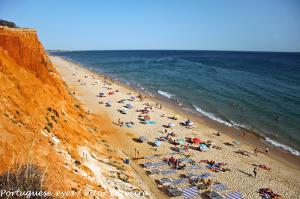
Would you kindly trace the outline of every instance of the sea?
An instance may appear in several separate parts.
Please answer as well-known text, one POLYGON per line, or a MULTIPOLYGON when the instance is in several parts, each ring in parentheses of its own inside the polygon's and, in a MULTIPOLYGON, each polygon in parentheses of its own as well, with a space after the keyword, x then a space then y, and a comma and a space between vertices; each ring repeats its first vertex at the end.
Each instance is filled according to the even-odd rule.
POLYGON ((264 141, 274 146, 300 157, 300 53, 264 52, 217 51, 161 50, 117 50, 105 51, 98 51, 51 51, 50 54, 64 57, 83 66, 144 91, 152 95, 162 97, 171 102, 179 101, 184 109, 196 112, 201 116, 205 116, 215 121, 234 128, 243 129, 250 133, 255 133, 263 137, 264 141))

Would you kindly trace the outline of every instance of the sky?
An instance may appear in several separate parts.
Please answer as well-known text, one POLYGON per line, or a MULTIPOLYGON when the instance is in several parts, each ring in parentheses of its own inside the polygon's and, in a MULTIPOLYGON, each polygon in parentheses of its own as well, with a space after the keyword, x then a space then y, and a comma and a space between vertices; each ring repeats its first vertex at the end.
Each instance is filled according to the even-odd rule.
POLYGON ((147 49, 152 50, 156 49, 177 50, 231 50, 254 51, 279 51, 300 52, 300 0, 159 0, 58 0, 0 0, 0 19, 14 21, 19 27, 31 27, 37 29, 39 37, 47 50, 122 50, 147 49))

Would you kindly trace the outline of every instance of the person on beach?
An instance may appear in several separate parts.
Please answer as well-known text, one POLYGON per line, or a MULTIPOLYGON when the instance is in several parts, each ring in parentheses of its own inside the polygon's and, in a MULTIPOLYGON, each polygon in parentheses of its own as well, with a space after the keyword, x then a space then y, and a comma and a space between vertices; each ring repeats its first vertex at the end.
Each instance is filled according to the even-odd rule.
POLYGON ((268 148, 265 148, 265 153, 268 154, 269 150, 268 148))
POLYGON ((189 144, 186 144, 185 147, 185 152, 188 152, 189 146, 189 144))
POLYGON ((257 168, 255 166, 253 171, 254 175, 255 179, 257 175, 257 168))
POLYGON ((254 151, 254 155, 257 156, 258 151, 257 146, 254 151))

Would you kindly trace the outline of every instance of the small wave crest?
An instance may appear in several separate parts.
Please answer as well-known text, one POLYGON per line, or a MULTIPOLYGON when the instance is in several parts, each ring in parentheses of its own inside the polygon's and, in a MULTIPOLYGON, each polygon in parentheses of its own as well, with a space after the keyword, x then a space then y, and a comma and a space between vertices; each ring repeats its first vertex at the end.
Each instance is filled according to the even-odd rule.
POLYGON ((278 148, 280 148, 293 154, 297 156, 300 156, 300 152, 286 145, 280 143, 276 141, 271 139, 272 138, 265 137, 265 141, 270 144, 278 148))
POLYGON ((232 123, 225 121, 222 119, 218 117, 214 114, 209 112, 207 112, 198 107, 194 105, 193 106, 197 112, 201 113, 201 114, 206 116, 213 120, 226 125, 232 127, 233 125, 232 123))
POLYGON ((250 130, 251 128, 247 125, 235 122, 235 121, 230 120, 230 123, 235 126, 237 127, 241 127, 239 128, 250 130))
POLYGON ((169 93, 164 91, 158 90, 158 93, 161 95, 166 97, 170 99, 171 98, 175 96, 175 95, 169 93))

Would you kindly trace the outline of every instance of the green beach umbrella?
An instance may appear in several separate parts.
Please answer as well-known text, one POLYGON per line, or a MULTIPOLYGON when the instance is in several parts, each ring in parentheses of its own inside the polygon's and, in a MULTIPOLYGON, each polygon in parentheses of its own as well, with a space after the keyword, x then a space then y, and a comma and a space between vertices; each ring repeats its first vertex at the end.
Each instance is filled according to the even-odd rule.
POLYGON ((180 145, 185 145, 185 140, 183 139, 177 139, 177 141, 176 142, 180 145))

